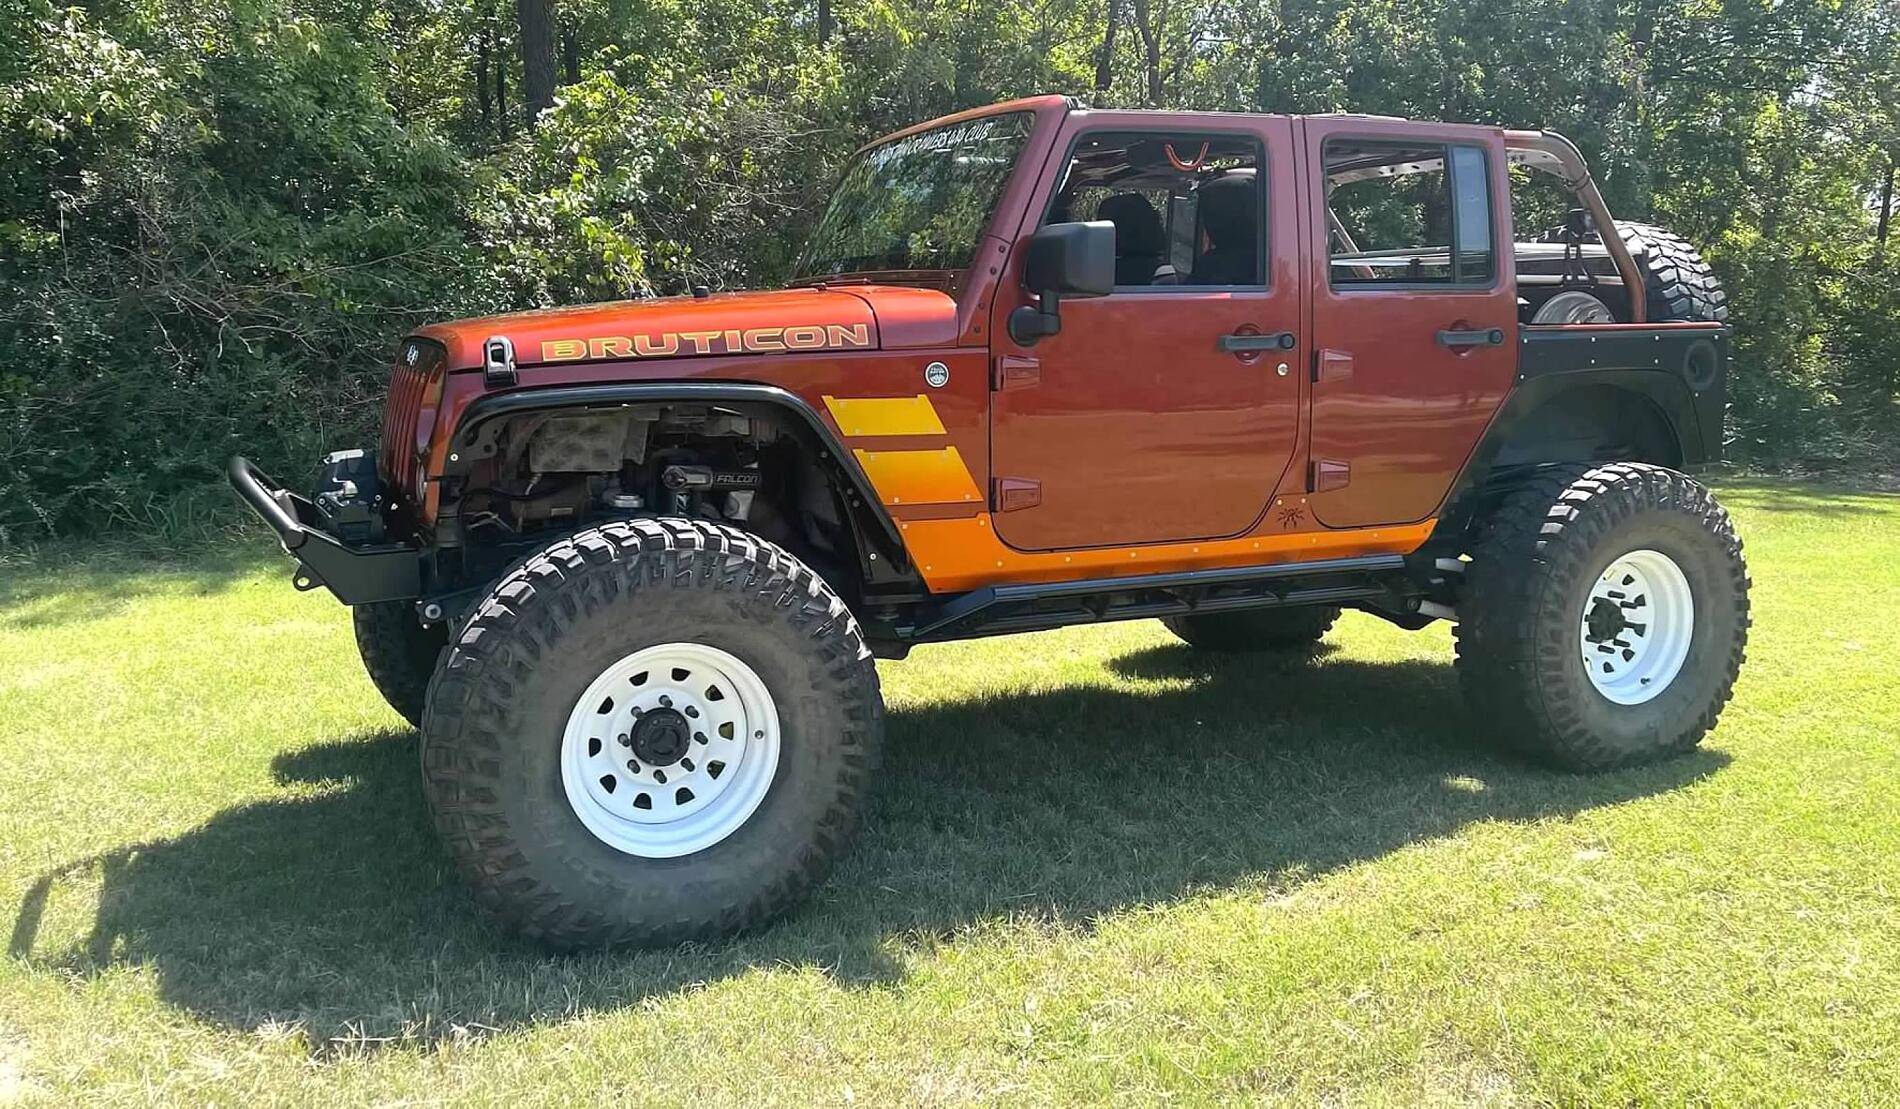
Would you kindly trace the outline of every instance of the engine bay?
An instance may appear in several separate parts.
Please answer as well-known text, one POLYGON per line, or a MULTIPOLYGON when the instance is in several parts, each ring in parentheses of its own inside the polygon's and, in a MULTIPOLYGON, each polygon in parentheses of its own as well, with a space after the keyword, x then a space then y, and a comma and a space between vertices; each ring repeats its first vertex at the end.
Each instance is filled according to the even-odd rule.
POLYGON ((493 434, 494 454, 471 469, 461 493, 458 526, 466 555, 484 562, 524 545, 545 543, 551 533, 574 531, 614 519, 654 515, 703 520, 735 526, 787 548, 815 566, 833 566, 851 554, 851 534, 838 495, 797 438, 772 419, 705 403, 525 414, 512 419, 493 434))

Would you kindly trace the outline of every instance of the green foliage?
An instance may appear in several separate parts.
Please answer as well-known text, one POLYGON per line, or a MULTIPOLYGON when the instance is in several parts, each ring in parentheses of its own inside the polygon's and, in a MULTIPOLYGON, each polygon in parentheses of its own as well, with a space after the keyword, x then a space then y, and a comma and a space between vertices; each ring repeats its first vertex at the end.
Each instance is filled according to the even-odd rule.
POLYGON ((174 498, 215 480, 223 457, 238 449, 302 469, 320 445, 369 435, 376 423, 382 372, 395 332, 425 316, 457 308, 464 256, 459 217, 465 191, 454 151, 418 129, 398 126, 383 99, 376 54, 340 31, 272 2, 223 13, 164 3, 122 15, 113 33, 78 8, 55 12, 38 1, 9 28, 0 139, 8 252, 0 267, 6 286, 0 317, 0 538, 150 519, 174 498))
POLYGON ((795 101, 789 108, 738 89, 668 72, 622 76, 637 66, 625 65, 617 72, 598 72, 564 90, 562 102, 544 116, 533 132, 506 152, 481 190, 475 211, 480 244, 512 303, 549 304, 685 292, 693 285, 742 286, 779 274, 796 243, 801 194, 793 183, 801 167, 795 136, 810 126, 795 101))
MULTIPOLYGON (((879 133, 951 110, 1016 95, 1059 90, 1108 104, 1262 111, 1366 111, 1559 129, 1580 142, 1618 213, 1667 224, 1703 247, 1731 289, 1737 331, 1732 450, 1746 461, 1838 462, 1890 453, 1900 419, 1896 373, 1898 243, 1880 242, 1884 188, 1900 155, 1900 10, 1889 0, 1551 0, 1283 0, 1255 6, 1196 0, 831 0, 822 44, 817 0, 570 0, 555 7, 563 89, 539 121, 523 117, 514 6, 487 0, 107 0, 72 8, 47 0, 0 0, 0 540, 173 517, 177 498, 197 506, 223 455, 240 448, 296 478, 319 450, 373 436, 391 341, 414 321, 517 307, 783 280, 850 150, 879 133)), ((1534 235, 1558 213, 1543 203, 1519 230, 1534 235)))

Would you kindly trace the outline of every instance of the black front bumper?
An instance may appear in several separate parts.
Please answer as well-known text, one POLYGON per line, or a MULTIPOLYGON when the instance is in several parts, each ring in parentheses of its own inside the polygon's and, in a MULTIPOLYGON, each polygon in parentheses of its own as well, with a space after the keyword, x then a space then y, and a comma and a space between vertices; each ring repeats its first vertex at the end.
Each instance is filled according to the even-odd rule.
MULTIPOLYGON (((349 605, 415 599, 421 595, 421 562, 418 548, 396 543, 350 543, 332 533, 313 501, 275 484, 246 458, 232 457, 228 470, 229 481, 249 507, 278 533, 285 550, 300 563, 293 580, 300 591, 325 586, 340 600, 349 605)), ((373 499, 373 490, 363 492, 373 499)))

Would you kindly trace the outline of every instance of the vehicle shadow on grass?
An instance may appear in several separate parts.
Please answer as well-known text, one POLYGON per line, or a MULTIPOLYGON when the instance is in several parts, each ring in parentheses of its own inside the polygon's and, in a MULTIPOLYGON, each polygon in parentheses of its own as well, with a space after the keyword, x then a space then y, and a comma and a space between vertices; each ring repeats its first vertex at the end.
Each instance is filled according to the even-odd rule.
POLYGON ((11 953, 31 966, 83 978, 127 963, 149 968, 166 1003, 233 1028, 300 1027, 315 1056, 455 1039, 617 1008, 756 969, 817 968, 846 986, 898 982, 905 955, 983 921, 1033 919, 1081 928, 1119 910, 1238 886, 1276 891, 1476 821, 1540 820, 1679 788, 1722 767, 1726 756, 1704 751, 1657 767, 1580 777, 1538 770, 1472 745, 1448 665, 1415 661, 1378 663, 1327 656, 1304 664, 1204 655, 1157 646, 1111 660, 1122 683, 892 709, 883 780, 858 847, 789 920, 731 942, 658 951, 555 956, 501 936, 476 914, 436 843, 421 800, 413 732, 380 732, 287 752, 273 766, 292 797, 230 809, 189 834, 77 862, 39 878, 14 922, 11 953), (101 886, 91 926, 42 917, 64 884, 101 886))

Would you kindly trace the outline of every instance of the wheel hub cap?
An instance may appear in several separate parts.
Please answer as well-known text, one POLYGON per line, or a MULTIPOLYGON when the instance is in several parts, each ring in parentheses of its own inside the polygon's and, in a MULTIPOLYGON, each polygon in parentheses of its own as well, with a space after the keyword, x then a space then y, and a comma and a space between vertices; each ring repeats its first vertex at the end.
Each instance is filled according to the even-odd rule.
POLYGON ((780 722, 775 703, 765 683, 747 663, 728 652, 702 643, 668 643, 638 650, 607 666, 577 699, 562 737, 561 782, 574 815, 601 841, 623 853, 650 858, 678 857, 714 846, 741 828, 768 794, 780 759, 780 722))
POLYGON ((1621 604, 1606 597, 1594 597, 1591 609, 1587 617, 1587 638, 1599 644, 1610 643, 1631 626, 1624 617, 1621 604))
POLYGON ((1663 693, 1680 671, 1689 652, 1695 618, 1694 599, 1686 577, 1674 560, 1659 552, 1645 549, 1633 551, 1614 559, 1594 581, 1580 617, 1579 644, 1584 668, 1596 690, 1613 703, 1628 705, 1644 703, 1663 693))
POLYGON ((691 734, 687 719, 684 715, 670 708, 662 707, 646 713, 634 725, 630 743, 634 755, 639 762, 653 767, 667 767, 678 763, 686 754, 691 741, 691 734))

